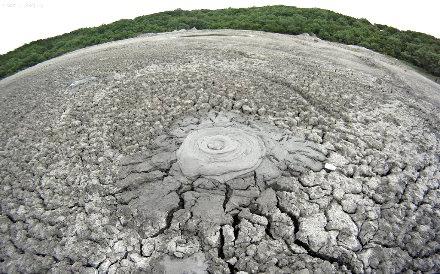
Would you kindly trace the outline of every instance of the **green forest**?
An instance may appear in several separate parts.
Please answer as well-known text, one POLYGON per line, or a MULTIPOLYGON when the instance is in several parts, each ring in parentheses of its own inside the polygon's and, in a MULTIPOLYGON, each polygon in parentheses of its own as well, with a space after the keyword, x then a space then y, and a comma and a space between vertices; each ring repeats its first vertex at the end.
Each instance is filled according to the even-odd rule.
POLYGON ((304 33, 313 34, 322 39, 347 44, 362 46, 408 62, 435 76, 440 76, 440 39, 426 34, 410 31, 403 31, 380 24, 371 24, 368 20, 354 18, 326 10, 313 8, 309 9, 284 6, 267 6, 241 9, 201 10, 192 11, 176 10, 138 17, 131 20, 125 19, 97 27, 79 29, 56 37, 34 41, 0 56, 0 79, 16 72, 51 58, 85 47, 111 41, 134 37, 144 33, 155 33, 194 28, 201 29, 233 29, 256 30, 296 35, 304 33))

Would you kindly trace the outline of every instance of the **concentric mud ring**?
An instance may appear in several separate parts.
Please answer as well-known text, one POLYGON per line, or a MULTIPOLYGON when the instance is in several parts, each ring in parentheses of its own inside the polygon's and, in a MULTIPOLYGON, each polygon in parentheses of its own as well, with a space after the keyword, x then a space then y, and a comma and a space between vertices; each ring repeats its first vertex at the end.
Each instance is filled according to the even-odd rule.
POLYGON ((266 149, 264 143, 259 136, 249 131, 232 127, 212 127, 200 129, 190 133, 186 138, 177 152, 177 158, 183 174, 189 177, 195 177, 200 176, 225 181, 249 172, 257 168, 261 162, 266 153, 266 149))

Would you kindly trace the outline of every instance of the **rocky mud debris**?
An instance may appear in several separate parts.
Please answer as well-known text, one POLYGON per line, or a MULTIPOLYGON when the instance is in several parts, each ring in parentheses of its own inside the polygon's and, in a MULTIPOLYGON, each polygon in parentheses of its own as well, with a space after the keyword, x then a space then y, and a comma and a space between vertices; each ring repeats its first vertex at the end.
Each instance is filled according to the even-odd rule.
POLYGON ((169 33, 120 41, 81 50, 49 61, 0 81, 0 272, 52 272, 111 273, 192 271, 196 273, 331 273, 414 272, 431 273, 440 271, 440 213, 439 208, 440 184, 440 86, 395 60, 361 48, 326 42, 306 36, 291 36, 257 32, 224 30, 169 33))

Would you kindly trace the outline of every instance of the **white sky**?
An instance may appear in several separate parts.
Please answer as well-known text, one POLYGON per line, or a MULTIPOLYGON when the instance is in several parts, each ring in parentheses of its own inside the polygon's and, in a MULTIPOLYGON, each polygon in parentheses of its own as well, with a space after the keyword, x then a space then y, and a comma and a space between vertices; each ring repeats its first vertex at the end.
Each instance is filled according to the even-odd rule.
POLYGON ((281 0, 277 1, 263 0, 163 0, 156 1, 142 0, 11 0, 0 0, 0 55, 31 41, 69 32, 82 27, 90 27, 112 22, 123 18, 130 19, 142 15, 180 8, 189 10, 194 9, 215 9, 231 7, 245 7, 281 4, 300 7, 317 7, 332 10, 349 16, 367 18, 370 22, 389 25, 404 30, 412 30, 427 33, 440 38, 440 0, 305 0, 281 0))

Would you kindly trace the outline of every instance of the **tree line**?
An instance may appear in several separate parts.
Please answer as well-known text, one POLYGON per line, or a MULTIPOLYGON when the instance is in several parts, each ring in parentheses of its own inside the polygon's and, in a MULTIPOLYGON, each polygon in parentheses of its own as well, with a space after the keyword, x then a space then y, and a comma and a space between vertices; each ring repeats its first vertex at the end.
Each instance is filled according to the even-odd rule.
POLYGON ((313 8, 309 9, 284 6, 268 6, 251 8, 211 10, 198 10, 192 11, 176 10, 138 17, 131 20, 125 19, 97 27, 79 29, 65 34, 32 42, 0 56, 0 79, 10 75, 28 67, 63 54, 85 47, 98 44, 137 36, 144 33, 155 33, 194 28, 201 29, 239 29, 264 31, 295 35, 305 33, 313 34, 322 39, 341 43, 361 46, 403 60, 420 68, 435 76, 440 76, 440 40, 430 35, 412 31, 402 31, 385 25, 371 24, 368 20, 354 18, 326 10, 313 8))

